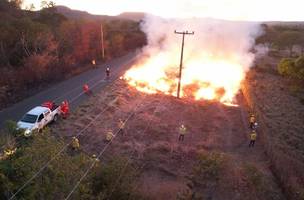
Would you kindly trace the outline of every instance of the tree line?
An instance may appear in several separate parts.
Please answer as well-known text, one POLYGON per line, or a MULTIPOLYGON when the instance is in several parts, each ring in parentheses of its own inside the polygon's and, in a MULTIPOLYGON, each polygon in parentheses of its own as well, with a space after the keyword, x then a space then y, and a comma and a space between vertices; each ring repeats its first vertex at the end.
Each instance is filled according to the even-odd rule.
POLYGON ((108 20, 104 21, 96 20, 75 20, 69 19, 57 12, 55 4, 52 2, 42 1, 40 11, 32 11, 33 6, 26 10, 21 9, 22 0, 0 0, 0 72, 3 76, 0 80, 0 101, 2 106, 10 102, 14 102, 22 98, 22 91, 41 85, 55 81, 61 80, 73 73, 83 71, 87 69, 88 65, 93 59, 102 62, 125 54, 129 51, 143 46, 146 42, 146 37, 139 27, 139 23, 125 20, 108 20), (105 58, 102 58, 101 41, 101 25, 103 26, 104 36, 105 58))
POLYGON ((289 57, 291 57, 299 55, 295 50, 296 48, 300 49, 300 53, 302 56, 304 53, 304 26, 303 24, 295 25, 272 25, 262 24, 262 26, 263 34, 255 40, 257 44, 262 44, 270 50, 280 51, 287 50, 289 51, 289 57))
POLYGON ((278 64, 277 69, 278 69, 278 73, 284 76, 294 79, 300 80, 304 80, 304 24, 292 25, 273 25, 271 26, 264 24, 262 26, 264 34, 257 38, 256 43, 264 45, 269 51, 269 55, 277 55, 277 53, 287 50, 289 53, 282 58, 278 64))

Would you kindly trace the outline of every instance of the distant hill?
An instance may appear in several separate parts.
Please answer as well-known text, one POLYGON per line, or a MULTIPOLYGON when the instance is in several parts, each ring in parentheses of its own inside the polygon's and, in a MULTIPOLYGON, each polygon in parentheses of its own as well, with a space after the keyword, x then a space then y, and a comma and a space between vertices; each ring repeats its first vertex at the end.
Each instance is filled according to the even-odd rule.
POLYGON ((80 19, 99 20, 108 20, 121 19, 126 20, 139 21, 143 19, 145 14, 146 13, 138 12, 124 12, 117 16, 101 15, 97 15, 91 14, 85 11, 75 10, 69 8, 65 6, 56 6, 58 12, 62 14, 66 17, 72 19, 80 19))
POLYGON ((126 12, 122 13, 119 15, 117 17, 125 19, 127 19, 135 21, 139 21, 143 19, 145 17, 146 13, 140 12, 126 12))
POLYGON ((94 15, 89 13, 85 11, 74 10, 64 6, 56 6, 58 12, 65 16, 66 17, 72 19, 82 19, 99 20, 107 20, 116 19, 118 18, 114 16, 102 15, 94 15))

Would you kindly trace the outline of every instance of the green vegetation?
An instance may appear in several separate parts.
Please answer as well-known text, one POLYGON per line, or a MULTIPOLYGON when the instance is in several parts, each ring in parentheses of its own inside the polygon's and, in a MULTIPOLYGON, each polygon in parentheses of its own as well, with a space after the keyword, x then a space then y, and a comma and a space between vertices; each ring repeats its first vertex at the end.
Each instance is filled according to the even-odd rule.
MULTIPOLYGON (((0 159, 0 199, 7 199, 15 192, 42 167, 46 163, 64 147, 64 142, 51 135, 47 129, 43 132, 35 135, 31 138, 25 138, 15 137, 7 132, 0 134, 3 136, 5 134, 7 137, 1 137, 1 144, 3 148, 1 152, 6 148, 13 148, 17 147, 17 151, 9 157, 0 159)), ((17 195, 17 199, 62 199, 67 196, 73 187, 92 163, 93 159, 85 154, 72 152, 72 149, 68 149, 57 157, 26 187, 17 195)), ((126 199, 128 196, 131 199, 141 199, 136 193, 133 186, 137 173, 136 169, 130 165, 126 165, 126 158, 113 158, 110 162, 106 163, 97 162, 91 172, 80 184, 73 194, 73 199, 126 199)), ((10 122, 8 130, 11 128, 13 123, 10 122)))
POLYGON ((250 164, 246 164, 244 167, 244 172, 249 183, 254 186, 257 190, 263 189, 263 174, 254 166, 250 164))
POLYGON ((125 20, 76 20, 68 19, 56 11, 55 3, 44 1, 41 3, 42 10, 38 11, 24 10, 20 8, 22 1, 18 0, 0 0, 0 72, 2 75, 0 82, 0 98, 1 106, 13 101, 23 98, 24 90, 37 88, 38 85, 48 84, 52 81, 56 81, 61 80, 71 75, 88 69, 93 59, 102 62, 105 60, 126 54, 129 51, 143 46, 146 42, 145 34, 139 30, 139 23, 125 20), (103 26, 104 36, 105 59, 102 58, 101 41, 101 25, 103 26))
POLYGON ((224 157, 223 154, 215 152, 210 152, 212 153, 200 153, 198 156, 198 162, 197 164, 194 168, 194 178, 195 176, 194 182, 199 183, 203 183, 209 181, 217 181, 219 178, 219 173, 221 168, 224 161, 224 157))
POLYGON ((249 184, 249 186, 255 190, 254 193, 259 199, 277 199, 278 195, 279 196, 271 186, 270 182, 269 184, 269 179, 255 166, 252 164, 246 163, 243 167, 243 169, 245 176, 246 179, 249 184))
POLYGON ((93 178, 92 186, 93 188, 93 192, 94 196, 98 196, 100 200, 101 199, 113 200, 136 199, 141 199, 140 195, 135 192, 135 188, 134 181, 138 174, 137 170, 131 165, 126 158, 116 157, 111 160, 107 165, 102 165, 93 178))
POLYGON ((304 80, 304 56, 301 56, 295 59, 289 58, 284 58, 279 62, 278 67, 278 71, 281 75, 285 76, 302 80, 304 80))
POLYGON ((275 49, 278 51, 288 49, 289 53, 289 57, 291 57, 295 55, 299 55, 294 52, 294 48, 297 46, 301 49, 301 53, 299 54, 303 55, 304 53, 304 28, 303 26, 273 25, 272 26, 265 24, 262 25, 262 26, 264 34, 263 34, 255 40, 257 44, 262 44, 270 50, 272 50, 271 52, 275 49))
POLYGON ((181 200, 194 199, 192 200, 206 199, 210 198, 206 193, 206 189, 215 188, 220 178, 220 174, 226 160, 224 154, 216 152, 211 152, 199 151, 197 157, 197 163, 194 165, 192 175, 190 181, 187 185, 188 187, 177 194, 176 199, 181 200))

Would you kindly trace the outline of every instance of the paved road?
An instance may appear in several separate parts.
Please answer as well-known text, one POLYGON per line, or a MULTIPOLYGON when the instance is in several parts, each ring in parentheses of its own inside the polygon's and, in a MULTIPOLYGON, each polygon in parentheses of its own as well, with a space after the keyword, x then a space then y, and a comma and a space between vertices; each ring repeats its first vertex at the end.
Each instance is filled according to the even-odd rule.
POLYGON ((87 96, 82 94, 82 87, 84 83, 88 83, 89 87, 91 88, 93 87, 92 91, 94 92, 98 91, 115 79, 122 75, 125 70, 129 68, 136 57, 136 52, 132 52, 122 57, 115 59, 97 67, 96 69, 93 69, 79 75, 57 84, 50 88, 37 94, 22 101, 10 107, 0 111, 0 128, 2 128, 6 120, 12 120, 16 121, 20 119, 24 114, 32 108, 48 100, 55 100, 55 102, 59 103, 66 99, 69 101, 71 101, 70 106, 72 110, 86 100, 87 96), (106 66, 111 66, 111 79, 108 81, 105 80, 105 70, 106 66))

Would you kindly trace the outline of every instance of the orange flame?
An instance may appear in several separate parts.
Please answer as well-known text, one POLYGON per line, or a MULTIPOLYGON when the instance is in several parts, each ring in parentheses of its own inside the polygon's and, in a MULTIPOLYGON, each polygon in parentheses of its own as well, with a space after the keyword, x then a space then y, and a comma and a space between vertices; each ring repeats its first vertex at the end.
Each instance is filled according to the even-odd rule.
MULTIPOLYGON (((236 59, 230 58, 215 58, 211 56, 205 56, 201 57, 188 57, 183 64, 181 97, 189 97, 198 100, 204 99, 207 100, 216 100, 225 103, 232 103, 235 95, 239 90, 241 81, 243 80, 245 73, 244 67, 241 66, 236 59)), ((179 70, 179 62, 178 57, 172 57, 165 53, 159 53, 155 56, 143 59, 140 64, 135 65, 131 69, 127 71, 124 77, 130 85, 134 87, 138 90, 147 93, 156 93, 160 92, 166 94, 176 96, 179 70)))

